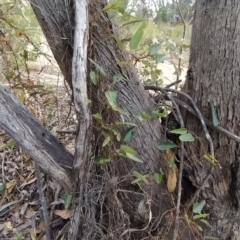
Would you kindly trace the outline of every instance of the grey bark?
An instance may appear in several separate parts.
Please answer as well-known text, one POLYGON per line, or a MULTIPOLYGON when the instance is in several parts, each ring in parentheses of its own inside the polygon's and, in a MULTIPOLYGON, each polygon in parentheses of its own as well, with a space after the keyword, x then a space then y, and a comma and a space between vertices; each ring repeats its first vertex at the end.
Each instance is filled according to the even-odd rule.
MULTIPOLYGON (((239 66, 240 60, 240 2, 228 0, 216 0, 212 1, 200 0, 196 1, 195 12, 195 17, 193 25, 192 40, 189 69, 187 79, 184 90, 190 93, 190 94, 197 103, 203 114, 207 118, 211 118, 210 102, 215 106, 220 126, 239 136, 240 128, 240 70, 239 66)), ((240 239, 240 215, 238 210, 233 207, 234 200, 229 194, 231 179, 235 177, 231 175, 231 164, 237 162, 240 155, 240 151, 239 144, 223 135, 211 130, 215 151, 215 156, 222 168, 216 166, 213 173, 204 189, 199 197, 199 201, 205 199, 207 203, 204 211, 211 214, 209 218, 212 228, 205 228, 204 234, 218 237, 221 239, 240 239)), ((209 168, 209 164, 202 159, 203 154, 208 153, 209 150, 205 143, 198 141, 193 146, 189 146, 189 158, 191 158, 186 167, 193 185, 200 186, 201 182, 209 168)), ((185 118, 188 129, 200 137, 205 137, 199 124, 196 124, 196 119, 192 118, 191 114, 186 114, 185 118)))
MULTIPOLYGON (((74 40, 73 50, 72 71, 72 81, 74 101, 76 111, 78 118, 78 131, 76 142, 74 161, 73 165, 75 174, 74 184, 76 192, 80 193, 76 195, 77 199, 77 204, 73 205, 73 216, 71 219, 71 225, 68 236, 69 239, 76 239, 79 233, 79 225, 82 224, 82 212, 83 206, 87 206, 92 203, 88 198, 84 196, 85 185, 81 184, 86 180, 89 170, 88 166, 91 161, 91 135, 92 137, 90 108, 88 103, 87 86, 87 61, 88 63, 87 53, 89 37, 88 8, 88 0, 74 0, 75 17, 74 40)), ((95 218, 91 217, 92 223, 94 223, 95 218)))
POLYGON ((72 65, 73 48, 74 16, 73 0, 64 0, 45 1, 31 0, 30 3, 35 14, 51 49, 65 79, 68 83, 71 88, 72 86, 72 65))
POLYGON ((71 192, 72 188, 72 182, 71 178, 73 157, 64 147, 61 142, 48 131, 44 128, 42 124, 30 113, 26 107, 21 104, 18 100, 10 91, 7 87, 0 83, 0 124, 1 128, 5 130, 11 137, 15 139, 20 146, 33 158, 41 169, 46 173, 47 173, 57 180, 65 189, 67 192, 71 192))
MULTIPOLYGON (((106 70, 107 75, 101 78, 99 87, 95 87, 90 84, 90 79, 88 82, 89 97, 92 101, 92 113, 103 112, 103 120, 105 124, 109 124, 117 120, 121 120, 120 114, 112 111, 109 111, 104 94, 111 85, 118 93, 118 106, 126 111, 131 115, 139 115, 143 112, 149 113, 154 109, 154 105, 142 86, 139 82, 137 75, 133 67, 117 65, 117 61, 129 61, 127 54, 118 47, 112 36, 114 32, 112 24, 107 15, 102 9, 107 2, 103 0, 90 1, 89 13, 90 31, 90 37, 89 56, 106 70), (122 75, 122 80, 116 84, 113 84, 113 77, 117 75, 122 75)), ((71 78, 72 76, 68 71, 72 63, 72 41, 66 38, 66 36, 72 36, 73 25, 67 16, 72 16, 72 2, 68 2, 69 6, 65 6, 57 1, 37 0, 32 0, 31 4, 34 11, 52 50, 54 56, 60 65, 62 71, 70 86, 72 86, 71 78), (65 60, 60 62, 60 55, 65 60), (56 42, 59 48, 55 46, 56 42), (57 42, 57 38, 61 43, 57 42)), ((157 145, 161 138, 161 126, 159 120, 152 120, 147 122, 138 122, 138 127, 133 139, 130 144, 138 153, 143 161, 142 165, 127 159, 119 159, 112 164, 109 164, 110 176, 127 176, 134 170, 143 173, 147 172, 152 174, 160 169, 160 167, 164 167, 163 154, 157 149, 157 145)), ((156 224, 164 224, 166 215, 161 217, 164 212, 172 207, 173 203, 169 194, 168 194, 164 183, 158 185, 151 179, 152 188, 148 188, 146 191, 151 199, 151 206, 156 224)), ((137 211, 138 204, 142 199, 137 195, 132 195, 131 191, 128 193, 119 193, 119 198, 126 213, 133 218, 133 227, 136 227, 139 217, 137 211)), ((95 142, 92 149, 96 149, 96 141, 101 134, 100 128, 94 132, 95 142)), ((131 180, 129 176, 121 187, 127 190, 131 185, 131 180)), ((116 233, 120 236, 125 229, 125 223, 122 222, 116 233)), ((112 206, 112 212, 108 217, 114 216, 115 212, 119 211, 116 207, 112 206)), ((126 121, 133 121, 133 118, 124 117, 126 121)), ((101 154, 106 154, 106 150, 100 148, 101 154)), ((107 193, 111 197, 111 189, 107 189, 107 193)), ((114 155, 113 149, 109 149, 109 153, 114 155)), ((84 224, 84 226, 89 228, 90 224, 84 224)), ((110 220, 110 224, 118 224, 110 220)), ((118 147, 117 143, 113 147, 118 147)), ((82 221, 86 221, 85 217, 82 221)))

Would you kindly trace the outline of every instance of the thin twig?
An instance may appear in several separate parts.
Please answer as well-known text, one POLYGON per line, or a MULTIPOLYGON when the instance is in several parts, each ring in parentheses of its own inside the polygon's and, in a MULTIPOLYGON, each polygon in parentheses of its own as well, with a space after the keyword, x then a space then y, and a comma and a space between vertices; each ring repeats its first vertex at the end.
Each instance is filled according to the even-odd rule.
MULTIPOLYGON (((148 86, 148 89, 155 90, 159 90, 165 94, 167 90, 168 91, 169 91, 177 93, 182 95, 189 99, 194 108, 197 115, 201 123, 207 139, 209 143, 210 147, 210 153, 213 158, 214 158, 214 151, 212 139, 206 126, 206 124, 202 115, 196 104, 192 98, 187 94, 178 90, 171 89, 167 88, 169 89, 153 86, 148 86)), ((197 191, 195 193, 189 202, 186 207, 186 212, 187 212, 193 203, 208 180, 214 168, 214 165, 212 164, 208 172, 197 191)), ((178 227, 176 224, 174 231, 174 235, 173 239, 176 239, 177 235, 178 227)), ((178 224, 177 220, 176 223, 177 224, 178 224)), ((174 102, 175 104, 177 103, 175 102, 174 102)))
MULTIPOLYGON (((178 187, 177 202, 176 209, 175 222, 175 226, 173 235, 173 239, 177 239, 179 226, 179 222, 178 219, 180 211, 181 196, 182 188, 182 176, 184 164, 183 163, 183 154, 184 144, 181 140, 180 147, 180 163, 178 181, 178 187)), ((180 122, 181 128, 184 128, 184 123, 182 115, 178 106, 173 97, 164 89, 160 90, 164 93, 173 104, 176 110, 179 122, 180 122)))
POLYGON ((183 81, 181 80, 177 80, 165 86, 165 88, 169 88, 183 81))
POLYGON ((195 110, 202 125, 203 129, 205 133, 205 135, 209 143, 210 147, 210 153, 214 158, 214 151, 212 139, 207 128, 203 117, 202 114, 194 101, 189 95, 181 91, 173 89, 166 88, 155 86, 145 86, 145 90, 151 90, 160 91, 164 93, 164 91, 170 92, 174 92, 178 94, 182 95, 189 99, 195 110))
POLYGON ((190 200, 186 205, 185 207, 185 211, 186 213, 188 212, 190 208, 193 204, 195 200, 198 196, 200 192, 203 188, 205 184, 206 184, 208 180, 211 175, 214 168, 214 164, 212 164, 208 172, 205 177, 200 186, 196 191, 190 200))
POLYGON ((206 125, 202 114, 194 101, 189 95, 184 92, 178 90, 172 89, 166 89, 166 91, 169 91, 177 93, 184 96, 189 99, 195 110, 202 125, 203 129, 205 133, 205 135, 209 143, 210 147, 210 153, 213 158, 214 156, 214 151, 213 142, 206 125))
MULTIPOLYGON (((240 143, 240 137, 228 131, 220 126, 214 126, 212 122, 206 118, 204 116, 203 118, 206 125, 214 129, 218 132, 223 134, 227 137, 239 143, 240 143)), ((194 109, 184 102, 174 97, 175 102, 179 104, 180 106, 184 108, 191 113, 196 117, 198 118, 198 116, 194 109)))
MULTIPOLYGON (((177 1, 176 0, 178 10, 183 23, 183 30, 182 43, 180 47, 180 54, 178 66, 178 69, 180 69, 181 65, 181 58, 183 50, 183 46, 182 48, 185 39, 186 31, 186 22, 184 18, 181 10, 179 6, 179 2, 177 1)), ((179 76, 177 76, 177 80, 179 80, 179 76)))
POLYGON ((49 218, 48 214, 46 201, 44 195, 41 180, 40 171, 38 166, 36 162, 35 163, 35 172, 37 179, 37 186, 39 194, 40 200, 42 207, 43 214, 45 225, 46 236, 46 240, 51 240, 51 230, 49 222, 49 218))
POLYGON ((57 133, 72 134, 76 134, 76 130, 56 130, 57 133))

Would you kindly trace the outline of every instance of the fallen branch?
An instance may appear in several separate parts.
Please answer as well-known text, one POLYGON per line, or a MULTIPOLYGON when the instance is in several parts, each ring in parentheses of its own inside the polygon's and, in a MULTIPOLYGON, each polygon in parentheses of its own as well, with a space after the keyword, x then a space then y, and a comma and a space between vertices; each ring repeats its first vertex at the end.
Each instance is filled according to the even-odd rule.
POLYGON ((25 106, 20 103, 7 87, 0 83, 0 127, 8 133, 32 158, 44 172, 50 175, 58 181, 68 193, 72 191, 72 181, 70 177, 72 174, 72 165, 73 157, 63 146, 61 142, 48 131, 43 126, 29 111, 25 106))

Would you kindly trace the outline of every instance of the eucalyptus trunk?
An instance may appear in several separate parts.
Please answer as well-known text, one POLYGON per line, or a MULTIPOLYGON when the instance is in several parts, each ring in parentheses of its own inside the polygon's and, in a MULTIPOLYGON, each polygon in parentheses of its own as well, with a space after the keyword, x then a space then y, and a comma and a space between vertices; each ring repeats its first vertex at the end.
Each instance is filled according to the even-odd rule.
MULTIPOLYGON (((239 135, 240 129, 240 70, 239 66, 240 60, 240 2, 228 0, 216 0, 212 1, 200 0, 196 1, 191 46, 189 68, 184 89, 196 101, 198 106, 205 117, 211 119, 212 113, 211 104, 216 111, 216 115, 220 125, 230 132, 239 135)), ((223 239, 240 239, 240 217, 238 209, 239 205, 239 171, 240 149, 238 143, 224 135, 220 134, 214 130, 209 130, 213 140, 216 159, 221 167, 215 165, 213 172, 198 199, 207 201, 203 212, 210 213, 209 220, 213 228, 205 228, 204 235, 211 235, 223 239)), ((205 160, 203 160, 203 155, 209 153, 209 149, 205 140, 199 140, 189 146, 188 154, 189 158, 186 162, 186 169, 194 186, 199 188, 211 165, 205 160)), ((201 138, 205 138, 201 125, 190 113, 186 113, 185 117, 187 128, 201 138)))
MULTIPOLYGON (((97 228, 97 224, 104 228, 113 229, 114 235, 120 237, 126 228, 144 228, 149 221, 138 214, 138 205, 143 199, 146 209, 151 209, 153 225, 152 229, 160 225, 165 226, 167 214, 162 215, 166 210, 173 209, 174 202, 167 190, 164 182, 157 184, 153 179, 152 175, 165 165, 164 156, 156 147, 161 139, 161 123, 157 120, 146 121, 140 122, 131 116, 137 116, 144 112, 150 114, 154 109, 154 103, 140 82, 133 66, 121 66, 117 63, 130 61, 127 53, 119 48, 113 37, 116 33, 112 24, 103 8, 108 2, 104 0, 89 1, 89 57, 106 70, 106 75, 100 77, 99 84, 95 87, 88 78, 88 97, 91 101, 91 110, 93 114, 102 113, 102 123, 93 120, 92 145, 92 155, 106 155, 114 160, 105 167, 96 167, 92 163, 85 168, 88 173, 87 183, 94 189, 89 199, 90 205, 84 207, 85 211, 89 211, 88 217, 81 218, 75 229, 82 229, 79 235, 83 239, 89 237, 96 238, 100 237, 97 228), (116 155, 116 151, 119 147, 119 142, 112 137, 109 147, 102 148, 102 124, 110 126, 117 121, 122 121, 122 117, 127 122, 133 122, 138 126, 130 145, 136 151, 143 162, 139 163, 116 155), (134 170, 142 174, 149 173, 150 177, 150 186, 144 187, 144 193, 139 188, 135 193, 135 188, 131 183, 132 179, 131 175, 134 170), (108 107, 105 94, 109 89, 117 91, 117 105, 129 115, 122 116, 108 107), (117 176, 117 181, 113 187, 109 186, 109 181, 117 176), (104 206, 98 213, 96 207, 89 206, 95 204, 99 201, 99 206, 104 206), (118 75, 122 79, 113 85, 113 77, 118 75), (104 215, 104 219, 97 220, 97 215, 104 215), (99 199, 98 192, 104 188, 99 199), (95 174, 101 176, 101 182, 98 178, 95 174), (96 216, 91 213, 95 212, 96 216), (88 235, 91 230, 92 234, 88 235)), ((68 84, 72 87, 72 75, 69 71, 72 67, 73 40, 72 29, 74 29, 73 2, 69 1, 66 6, 63 2, 43 0, 39 1, 33 0, 31 4, 48 42, 55 58, 59 65, 68 84)), ((126 239, 131 235, 137 239, 150 235, 145 231, 129 231, 120 238, 126 239)), ((79 193, 79 180, 75 179, 75 191, 79 193)), ((88 77, 90 71, 94 69, 94 65, 88 64, 88 77)), ((127 127, 119 127, 118 130, 123 134, 127 127)), ((81 129, 81 123, 78 128, 81 129)), ((110 233, 108 231, 106 238, 110 233)))

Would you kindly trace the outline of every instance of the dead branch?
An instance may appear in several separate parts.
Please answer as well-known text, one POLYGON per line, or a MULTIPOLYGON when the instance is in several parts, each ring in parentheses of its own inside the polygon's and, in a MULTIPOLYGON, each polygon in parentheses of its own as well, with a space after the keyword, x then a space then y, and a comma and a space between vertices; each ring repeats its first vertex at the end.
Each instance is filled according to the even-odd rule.
MULTIPOLYGON (((74 102, 76 111, 78 118, 78 129, 77 133, 74 163, 74 173, 75 177, 74 186, 76 193, 75 200, 77 204, 74 207, 74 213, 71 219, 71 224, 68 239, 75 239, 79 238, 79 226, 85 224, 89 225, 90 221, 95 222, 95 220, 90 213, 89 205, 91 205, 91 201, 86 195, 88 182, 86 181, 89 170, 87 167, 89 166, 91 149, 91 136, 92 132, 91 127, 91 118, 89 106, 87 102, 88 97, 87 92, 87 64, 88 34, 89 30, 88 15, 88 0, 74 0, 75 18, 74 39, 72 66, 72 81, 74 102), (82 212, 84 207, 85 213, 82 212)), ((85 230, 81 234, 81 239, 89 239, 89 232, 85 230)))
POLYGON ((48 131, 44 128, 42 124, 31 114, 25 106, 20 103, 7 87, 0 83, 0 127, 6 131, 12 138, 16 140, 19 145, 28 153, 45 173, 49 174, 59 182, 64 188, 68 192, 72 192, 72 182, 70 178, 72 171, 72 163, 73 157, 63 146, 61 142, 48 131))

